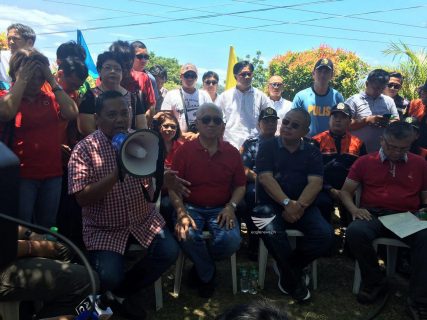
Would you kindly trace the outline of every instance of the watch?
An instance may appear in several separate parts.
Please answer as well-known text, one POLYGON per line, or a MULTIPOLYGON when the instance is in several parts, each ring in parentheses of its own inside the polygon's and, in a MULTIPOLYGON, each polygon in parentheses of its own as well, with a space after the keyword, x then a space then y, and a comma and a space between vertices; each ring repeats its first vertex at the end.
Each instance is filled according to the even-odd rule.
POLYGON ((229 205, 234 209, 232 210, 235 210, 237 209, 237 204, 234 202, 230 202, 226 204, 229 205))
POLYGON ((289 198, 285 198, 281 203, 282 205, 286 207, 289 203, 290 201, 290 199, 289 198))
POLYGON ((29 229, 27 229, 24 233, 24 239, 26 240, 30 240, 30 236, 32 235, 33 231, 29 229))
POLYGON ((59 84, 57 85, 52 88, 52 92, 54 93, 58 91, 62 91, 63 89, 59 84))

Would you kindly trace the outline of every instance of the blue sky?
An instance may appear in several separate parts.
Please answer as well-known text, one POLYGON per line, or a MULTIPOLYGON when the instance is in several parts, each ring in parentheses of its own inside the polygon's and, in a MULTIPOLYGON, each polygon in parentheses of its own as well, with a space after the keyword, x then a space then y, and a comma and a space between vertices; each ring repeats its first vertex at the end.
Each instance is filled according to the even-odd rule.
POLYGON ((392 42, 404 41, 417 51, 427 47, 427 5, 426 1, 376 0, 372 1, 348 0, 337 1, 319 0, 290 1, 268 0, 247 0, 183 1, 169 0, 155 1, 132 0, 108 1, 58 0, 8 1, 0 0, 0 30, 5 30, 10 23, 19 22, 30 25, 38 35, 36 47, 53 60, 57 46, 68 40, 76 40, 76 28, 81 29, 95 62, 98 54, 107 49, 110 43, 118 39, 131 41, 141 40, 158 55, 177 58, 180 63, 193 62, 203 72, 209 69, 217 71, 224 80, 230 44, 233 45, 238 56, 254 55, 257 50, 261 50, 262 56, 267 63, 275 56, 290 50, 301 51, 324 44, 353 51, 370 64, 392 64, 392 57, 381 53, 392 42))

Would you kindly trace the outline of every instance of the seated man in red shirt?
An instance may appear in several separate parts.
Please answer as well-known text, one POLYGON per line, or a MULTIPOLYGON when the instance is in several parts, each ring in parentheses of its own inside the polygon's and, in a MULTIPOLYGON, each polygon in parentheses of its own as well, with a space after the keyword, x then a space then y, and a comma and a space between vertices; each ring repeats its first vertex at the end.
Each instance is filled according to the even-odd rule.
POLYGON ((190 278, 198 289, 199 296, 206 298, 212 296, 214 289, 215 274, 216 272, 214 260, 230 257, 240 246, 240 230, 236 219, 235 212, 237 205, 244 196, 246 180, 241 157, 238 150, 228 143, 221 139, 224 127, 222 110, 213 103, 204 103, 198 109, 196 115, 196 124, 199 134, 198 138, 186 143, 177 150, 172 163, 172 170, 177 171, 180 177, 190 182, 190 196, 184 199, 173 191, 169 189, 169 195, 176 212, 176 229, 177 236, 184 251, 194 263, 190 278), (207 242, 202 235, 204 229, 208 229, 212 235, 212 239, 207 242))
MULTIPOLYGON (((357 298, 360 303, 372 303, 387 291, 387 282, 378 265, 377 257, 371 242, 378 237, 397 237, 392 232, 387 230, 381 223, 378 217, 382 215, 408 211, 416 212, 427 206, 427 164, 423 158, 409 152, 413 138, 413 127, 407 122, 394 122, 387 126, 381 139, 381 150, 361 157, 352 166, 341 192, 341 198, 345 206, 353 216, 354 220, 348 227, 346 237, 350 249, 359 263, 362 277, 362 287, 357 298), (359 209, 353 202, 353 194, 360 185, 362 189, 361 198, 359 209)), ((400 240, 408 244, 411 248, 413 270, 410 282, 410 296, 408 300, 413 319, 427 319, 424 317, 420 317, 420 313, 427 314, 427 228, 400 240)))

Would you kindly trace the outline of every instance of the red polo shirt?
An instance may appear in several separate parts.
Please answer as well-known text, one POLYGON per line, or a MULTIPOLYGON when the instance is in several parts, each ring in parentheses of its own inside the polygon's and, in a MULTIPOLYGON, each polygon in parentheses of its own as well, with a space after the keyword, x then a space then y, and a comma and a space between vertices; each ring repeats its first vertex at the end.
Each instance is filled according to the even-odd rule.
POLYGON ((417 211, 420 207, 420 192, 427 191, 427 162, 420 156, 410 153, 407 154, 408 158, 407 162, 404 161, 396 162, 394 171, 389 160, 382 162, 378 151, 361 157, 352 166, 348 175, 348 178, 362 184, 361 207, 394 210, 403 212, 408 211, 417 211))
POLYGON ((183 201, 199 206, 208 207, 220 207, 225 205, 230 200, 233 190, 237 187, 246 185, 246 179, 244 169, 241 157, 237 149, 227 142, 220 141, 217 152, 210 157, 209 152, 200 144, 199 139, 184 143, 176 152, 172 164, 172 169, 178 171, 178 175, 182 178, 191 182, 190 190, 192 194, 183 201))
MULTIPOLYGON (((43 179, 61 176, 62 174, 60 143, 60 125, 59 107, 53 94, 41 91, 34 101, 31 102, 25 98, 21 99, 21 104, 15 118, 15 123, 12 148, 15 153, 20 159, 20 174, 22 178, 31 179, 43 179)), ((4 124, 0 124, 0 136, 4 128, 4 124)), ((5 93, 0 93, 1 97, 5 93)))

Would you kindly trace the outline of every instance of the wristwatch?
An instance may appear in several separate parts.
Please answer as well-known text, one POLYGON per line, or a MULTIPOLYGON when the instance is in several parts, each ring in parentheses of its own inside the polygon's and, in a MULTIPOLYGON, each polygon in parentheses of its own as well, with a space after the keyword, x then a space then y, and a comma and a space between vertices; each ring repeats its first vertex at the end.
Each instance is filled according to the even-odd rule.
POLYGON ((63 89, 59 84, 57 85, 52 88, 52 92, 54 93, 58 91, 62 91, 63 89))
POLYGON ((33 231, 29 229, 27 229, 24 233, 24 239, 26 240, 30 240, 30 236, 32 235, 33 231))
POLYGON ((290 200, 289 198, 285 198, 281 203, 283 207, 284 206, 285 207, 289 204, 290 200))
POLYGON ((226 204, 232 207, 234 211, 237 209, 237 204, 234 202, 230 202, 226 204))

